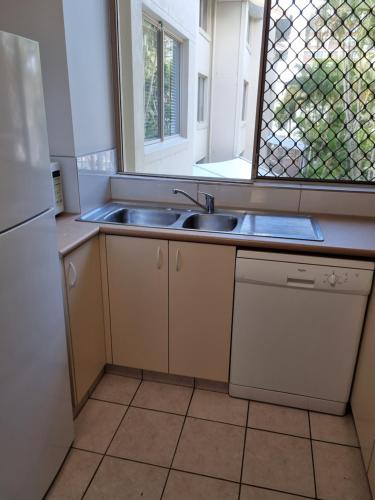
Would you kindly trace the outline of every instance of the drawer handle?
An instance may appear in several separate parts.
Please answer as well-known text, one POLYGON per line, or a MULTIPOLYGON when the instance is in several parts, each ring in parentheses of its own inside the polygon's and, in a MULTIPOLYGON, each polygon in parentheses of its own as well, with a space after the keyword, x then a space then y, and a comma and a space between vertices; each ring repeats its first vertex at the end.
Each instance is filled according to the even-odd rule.
POLYGON ((73 263, 70 260, 69 265, 68 271, 69 279, 69 284, 70 288, 71 288, 75 287, 77 280, 77 272, 75 267, 73 263))
POLYGON ((159 269, 160 270, 162 266, 162 254, 160 246, 157 249, 157 269, 159 269))
POLYGON ((177 249, 176 254, 176 271, 179 272, 181 268, 181 256, 180 251, 181 250, 177 249))

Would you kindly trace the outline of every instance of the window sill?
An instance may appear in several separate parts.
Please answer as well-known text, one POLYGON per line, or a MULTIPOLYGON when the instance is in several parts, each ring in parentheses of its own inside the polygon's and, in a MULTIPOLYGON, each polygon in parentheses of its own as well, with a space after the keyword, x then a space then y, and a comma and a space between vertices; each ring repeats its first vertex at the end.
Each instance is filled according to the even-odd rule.
POLYGON ((161 141, 149 144, 145 144, 144 149, 144 154, 147 159, 154 156, 158 156, 162 157, 168 155, 173 152, 186 148, 188 145, 188 139, 181 136, 174 136, 161 141))

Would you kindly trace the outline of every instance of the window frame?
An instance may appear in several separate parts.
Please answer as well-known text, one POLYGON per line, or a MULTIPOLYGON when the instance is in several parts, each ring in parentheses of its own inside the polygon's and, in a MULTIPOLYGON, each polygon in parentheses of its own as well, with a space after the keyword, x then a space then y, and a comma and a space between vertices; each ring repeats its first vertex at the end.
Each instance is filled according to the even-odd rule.
POLYGON ((206 102, 207 84, 207 80, 208 80, 207 76, 202 74, 203 73, 198 73, 198 78, 197 101, 197 108, 196 121, 198 125, 201 125, 207 122, 206 102), (200 81, 204 82, 203 83, 203 85, 202 94, 200 91, 200 81), (202 96, 203 101, 200 107, 200 96, 202 96), (200 119, 200 109, 202 112, 202 119, 200 119))
POLYGON ((249 87, 249 83, 245 78, 243 81, 243 88, 242 101, 241 116, 241 120, 244 124, 247 120, 248 102, 248 96, 249 92, 248 91, 249 87))
POLYGON ((209 33, 209 14, 210 8, 209 6, 210 0, 199 0, 199 20, 198 24, 200 29, 204 31, 205 33, 209 33), (205 24, 204 26, 203 20, 205 20, 205 24))
MULTIPOLYGON (((343 192, 359 192, 363 190, 370 192, 375 191, 373 183, 366 183, 347 181, 323 181, 316 179, 311 180, 284 178, 271 178, 258 177, 257 157, 260 137, 259 133, 260 121, 260 113, 264 91, 265 80, 264 76, 266 61, 265 57, 267 36, 269 29, 270 18, 271 0, 265 0, 264 7, 261 47, 260 53, 258 90, 254 131, 254 147, 252 160, 251 179, 239 179, 235 178, 222 180, 217 178, 194 176, 182 176, 137 172, 127 169, 127 164, 132 165, 134 161, 134 145, 132 136, 127 137, 124 132, 125 127, 129 126, 125 117, 124 90, 124 76, 122 64, 121 52, 126 44, 125 35, 120 32, 123 22, 120 18, 120 9, 119 0, 110 0, 109 7, 110 14, 109 18, 110 22, 113 86, 114 90, 115 126, 115 141, 118 159, 118 175, 136 176, 142 178, 200 181, 224 185, 232 184, 246 186, 259 184, 279 187, 288 186, 296 187, 296 182, 302 189, 318 189, 339 190, 343 192)), ((182 45, 180 69, 184 77, 185 65, 184 61, 186 48, 185 44, 186 40, 171 32, 182 45)), ((185 125, 180 115, 180 135, 172 138, 171 143, 181 139, 181 143, 186 140, 185 125)), ((181 78, 180 110, 185 106, 184 89, 183 79, 181 78)), ((163 142, 158 140, 149 147, 159 147, 166 143, 169 137, 163 142)), ((142 16, 148 13, 142 10, 142 16)), ((177 143, 172 147, 181 147, 177 143)))
MULTIPOLYGON (((166 28, 163 22, 154 18, 144 11, 142 13, 142 31, 144 19, 158 29, 158 57, 159 99, 159 123, 160 137, 148 139, 144 138, 144 146, 146 147, 155 144, 164 143, 170 139, 178 137, 181 137, 181 101, 182 87, 181 83, 182 71, 182 49, 183 41, 170 30, 166 28), (178 105, 178 132, 173 134, 165 134, 165 120, 164 97, 164 45, 165 35, 177 42, 179 46, 179 51, 178 62, 179 66, 178 70, 179 74, 178 105)), ((145 114, 144 116, 144 124, 145 122, 145 114)))

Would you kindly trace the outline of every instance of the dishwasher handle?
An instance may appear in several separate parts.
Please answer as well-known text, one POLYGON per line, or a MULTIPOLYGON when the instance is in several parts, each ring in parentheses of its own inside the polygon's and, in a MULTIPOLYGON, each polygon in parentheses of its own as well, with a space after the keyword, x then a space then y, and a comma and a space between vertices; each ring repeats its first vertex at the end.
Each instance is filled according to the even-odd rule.
POLYGON ((291 276, 287 276, 287 286, 289 287, 302 288, 308 288, 310 289, 315 287, 315 281, 314 279, 302 278, 298 278, 291 276))

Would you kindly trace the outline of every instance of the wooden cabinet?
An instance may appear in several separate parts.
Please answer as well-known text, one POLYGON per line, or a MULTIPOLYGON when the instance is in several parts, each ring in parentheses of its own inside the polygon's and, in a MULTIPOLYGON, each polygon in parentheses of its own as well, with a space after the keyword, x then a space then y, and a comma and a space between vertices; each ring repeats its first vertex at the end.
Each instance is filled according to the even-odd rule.
POLYGON ((221 381, 228 381, 234 281, 235 247, 118 236, 106 236, 110 324, 113 364, 221 381))
POLYGON ((99 242, 98 237, 94 237, 69 254, 64 259, 64 267, 66 287, 67 307, 70 335, 71 369, 73 377, 74 394, 75 404, 79 404, 99 375, 105 364, 105 346, 103 316, 103 310, 99 242))
POLYGON ((106 241, 109 297, 113 363, 130 367, 139 368, 164 372, 168 372, 168 242, 162 240, 116 236, 107 236, 106 241))
POLYGON ((169 369, 171 373, 228 382, 234 279, 235 247, 196 243, 169 242, 169 275, 169 369))
POLYGON ((351 401, 352 410, 359 439, 362 453, 366 469, 368 468, 375 439, 375 339, 375 291, 373 290, 369 302, 357 367, 355 375, 351 401))
POLYGON ((368 479, 371 491, 373 496, 375 496, 375 459, 374 454, 373 452, 369 467, 368 472, 368 479))

